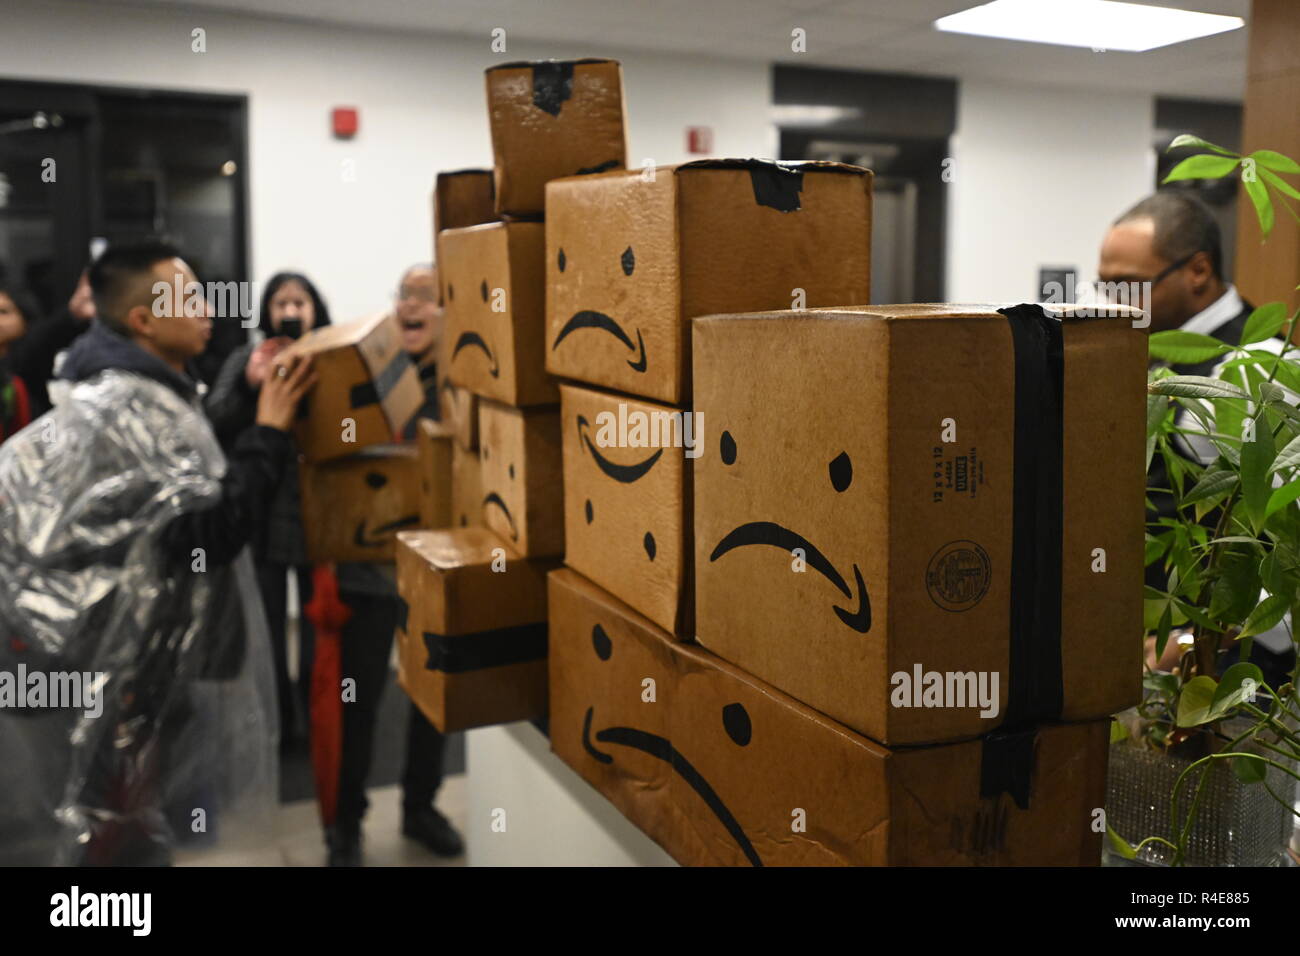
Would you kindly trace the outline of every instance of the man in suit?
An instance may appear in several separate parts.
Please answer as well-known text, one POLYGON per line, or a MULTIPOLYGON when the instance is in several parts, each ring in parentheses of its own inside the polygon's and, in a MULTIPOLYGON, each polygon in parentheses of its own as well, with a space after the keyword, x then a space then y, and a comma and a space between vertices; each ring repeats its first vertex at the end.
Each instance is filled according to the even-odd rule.
MULTIPOLYGON (((1103 240, 1097 277, 1104 283, 1150 283, 1149 300, 1145 305, 1150 317, 1149 333, 1174 329, 1206 335, 1233 346, 1238 345, 1252 307, 1223 276, 1220 229, 1209 209, 1187 190, 1162 190, 1137 203, 1116 220, 1103 240)), ((1294 650, 1282 625, 1256 638, 1251 660, 1262 667, 1270 684, 1276 687, 1295 664, 1294 650)), ((1172 494, 1155 490, 1148 493, 1155 511, 1148 512, 1148 522, 1176 513, 1172 494)), ((1158 454, 1152 458, 1147 481, 1149 489, 1168 489, 1170 482, 1163 458, 1158 454)), ((1196 447, 1201 443, 1176 442, 1175 446, 1186 458, 1203 463, 1216 454, 1212 446, 1196 447)), ((1171 640, 1161 661, 1154 661, 1153 641, 1149 641, 1149 663, 1168 671, 1181 655, 1178 641, 1171 640)), ((1146 584, 1163 592, 1169 587, 1162 561, 1156 561, 1146 568, 1146 584)), ((1177 373, 1187 375, 1210 375, 1222 358, 1212 358, 1200 364, 1172 366, 1177 373)), ((1234 646, 1222 663, 1230 663, 1238 657, 1234 646)), ((1252 347, 1269 348, 1267 342, 1252 347)), ((1215 520, 1216 510, 1206 520, 1215 520)))
MULTIPOLYGON (((1098 276, 1103 283, 1125 282, 1150 283, 1150 332, 1179 329, 1211 336, 1236 346, 1252 307, 1243 301, 1234 286, 1223 277, 1220 229, 1208 207, 1186 190, 1162 190, 1136 204, 1114 222, 1102 244, 1098 276)), ((1203 367, 1177 369, 1182 374, 1204 374, 1214 367, 1213 359, 1203 367)))

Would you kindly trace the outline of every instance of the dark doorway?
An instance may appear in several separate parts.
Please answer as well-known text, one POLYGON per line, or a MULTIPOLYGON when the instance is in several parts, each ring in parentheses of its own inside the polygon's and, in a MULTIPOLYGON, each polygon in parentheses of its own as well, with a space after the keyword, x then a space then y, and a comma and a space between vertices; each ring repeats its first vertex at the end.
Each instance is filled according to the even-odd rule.
MULTIPOLYGON (((85 264, 105 246, 161 236, 179 247, 204 282, 248 280, 247 105, 246 97, 0 80, 0 266, 37 301, 42 316, 52 316, 66 303, 85 264)), ((237 316, 218 321, 209 351, 199 362, 200 373, 210 381, 224 355, 247 336, 237 316)))
POLYGON ((773 83, 776 119, 780 134, 780 157, 789 160, 816 159, 841 161, 870 168, 874 171, 872 249, 872 303, 944 301, 946 197, 945 163, 956 118, 956 82, 950 79, 783 66, 774 67, 773 83))

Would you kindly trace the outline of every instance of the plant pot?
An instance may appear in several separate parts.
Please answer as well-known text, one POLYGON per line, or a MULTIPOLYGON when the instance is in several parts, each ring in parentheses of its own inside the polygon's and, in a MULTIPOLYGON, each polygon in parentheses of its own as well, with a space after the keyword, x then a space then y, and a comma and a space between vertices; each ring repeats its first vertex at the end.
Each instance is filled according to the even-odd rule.
MULTIPOLYGON (((1281 866, 1296 817, 1260 784, 1240 783, 1227 761, 1215 761, 1208 770, 1209 776, 1187 843, 1185 866, 1281 866)), ((1145 837, 1159 836, 1177 843, 1170 821, 1170 797, 1179 776, 1194 760, 1143 747, 1127 739, 1111 744, 1106 809, 1106 823, 1134 847, 1145 837)), ((1294 801, 1296 780, 1270 766, 1266 783, 1281 798, 1294 801)), ((1150 843, 1139 852, 1138 861, 1152 865, 1171 865, 1175 851, 1162 844, 1150 843)), ((1181 829, 1200 779, 1200 769, 1185 779, 1178 804, 1181 829)))

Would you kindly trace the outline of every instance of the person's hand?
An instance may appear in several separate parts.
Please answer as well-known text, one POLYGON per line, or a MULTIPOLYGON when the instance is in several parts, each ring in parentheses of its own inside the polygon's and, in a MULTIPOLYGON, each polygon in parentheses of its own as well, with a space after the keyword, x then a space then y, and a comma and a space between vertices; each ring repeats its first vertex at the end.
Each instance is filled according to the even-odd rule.
POLYGON ((248 385, 255 390, 262 386, 275 359, 289 344, 289 339, 281 337, 277 337, 263 341, 251 353, 245 368, 245 375, 248 385))
POLYGON ((259 394, 256 423, 288 432, 294 422, 299 404, 304 395, 316 384, 317 376, 312 370, 310 357, 295 354, 282 361, 274 361, 259 394))
POLYGON ((87 271, 83 270, 73 294, 68 303, 68 311, 77 321, 87 322, 94 318, 95 310, 92 291, 87 271))

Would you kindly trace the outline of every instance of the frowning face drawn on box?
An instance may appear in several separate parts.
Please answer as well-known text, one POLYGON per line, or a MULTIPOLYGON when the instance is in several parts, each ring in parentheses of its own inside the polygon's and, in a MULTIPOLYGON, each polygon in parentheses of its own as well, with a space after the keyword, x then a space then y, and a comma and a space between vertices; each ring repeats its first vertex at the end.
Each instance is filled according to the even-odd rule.
POLYGON ((358 548, 383 548, 399 530, 419 525, 419 514, 406 514, 392 520, 382 521, 372 527, 368 527, 375 512, 382 514, 385 510, 381 505, 383 490, 389 483, 389 476, 379 471, 371 470, 364 473, 363 482, 369 490, 366 494, 366 499, 375 501, 377 507, 367 510, 371 513, 361 518, 354 531, 353 542, 358 548))
POLYGON ((507 537, 513 543, 518 543, 520 538, 520 527, 516 516, 523 513, 522 493, 517 486, 517 467, 506 449, 511 444, 501 440, 501 436, 494 430, 491 435, 485 434, 481 436, 480 459, 483 465, 483 495, 481 503, 485 524, 507 537))
MULTIPOLYGON (((820 463, 815 458, 789 453, 782 476, 788 488, 774 480, 775 475, 763 475, 765 463, 771 465, 762 448, 750 448, 743 451, 753 464, 745 475, 756 485, 766 486, 740 489, 743 501, 759 506, 753 517, 731 526, 713 545, 707 560, 712 563, 729 560, 729 556, 753 548, 766 547, 784 552, 784 556, 771 555, 772 588, 779 589, 785 580, 792 588, 797 582, 785 577, 792 571, 812 571, 827 582, 825 606, 852 632, 867 633, 871 627, 871 603, 857 555, 827 555, 806 535, 808 529, 789 528, 762 511, 762 503, 774 497, 804 501, 821 499, 819 504, 790 510, 825 516, 833 522, 837 504, 847 510, 855 507, 854 499, 845 497, 853 485, 853 461, 844 449, 824 457, 820 463), (796 462, 800 466, 791 474, 789 462, 796 462), (849 572, 839 570, 847 564, 849 572)), ((720 464, 711 462, 710 468, 734 469, 743 452, 735 435, 724 428, 720 436, 718 452, 720 464)), ((818 613, 815 603, 808 612, 818 613)), ((765 566, 757 573, 767 573, 765 566)))
MULTIPOLYGON (((606 456, 593 441, 591 435, 591 424, 585 416, 579 413, 574 420, 578 436, 580 450, 589 457, 593 467, 607 480, 597 484, 595 493, 584 501, 584 515, 587 526, 597 526, 596 500, 602 498, 600 511, 601 517, 611 514, 639 514, 634 502, 628 502, 629 495, 636 497, 633 487, 643 480, 650 484, 648 477, 663 455, 665 449, 659 448, 634 460, 623 463, 606 456), (602 495, 601 491, 607 491, 609 496, 602 495)), ((653 562, 657 556, 659 544, 653 530, 647 527, 641 538, 641 545, 647 561, 653 562)), ((636 454, 640 449, 628 449, 623 452, 624 457, 630 452, 636 454)))
POLYGON ((547 239, 547 351, 567 367, 580 368, 599 380, 615 376, 631 391, 643 393, 646 379, 678 366, 676 335, 679 311, 677 251, 672 208, 672 173, 665 171, 656 182, 647 182, 639 175, 616 174, 589 177, 602 188, 584 189, 581 181, 552 192, 564 201, 548 204, 547 239))
MULTIPOLYGON (((493 299, 499 302, 503 297, 503 286, 490 284, 486 275, 480 279, 477 288, 460 290, 461 300, 456 302, 457 291, 454 280, 448 279, 447 296, 457 318, 457 329, 451 348, 451 361, 453 366, 459 361, 486 363, 486 371, 493 379, 500 376, 500 342, 494 347, 491 340, 498 337, 492 333, 497 325, 508 332, 508 325, 501 321, 501 316, 492 312, 493 299)), ((501 277, 502 282, 509 277, 501 277)))
MULTIPOLYGON (((594 706, 587 706, 581 734, 583 749, 595 761, 609 767, 636 754, 645 755, 663 764, 698 800, 700 809, 707 812, 727 833, 744 857, 754 866, 762 866, 763 862, 741 824, 708 777, 707 768, 698 766, 664 734, 645 729, 645 722, 636 720, 637 711, 597 714, 594 706)), ((753 737, 753 727, 746 709, 740 702, 731 702, 722 707, 711 726, 707 723, 691 733, 708 738, 707 752, 712 753, 720 747, 740 750, 749 746, 753 737)), ((630 650, 626 643, 614 641, 599 622, 591 627, 591 652, 600 662, 608 662, 616 655, 630 650)), ((642 704, 636 695, 627 694, 619 698, 633 701, 628 708, 664 707, 668 704, 642 704)))

